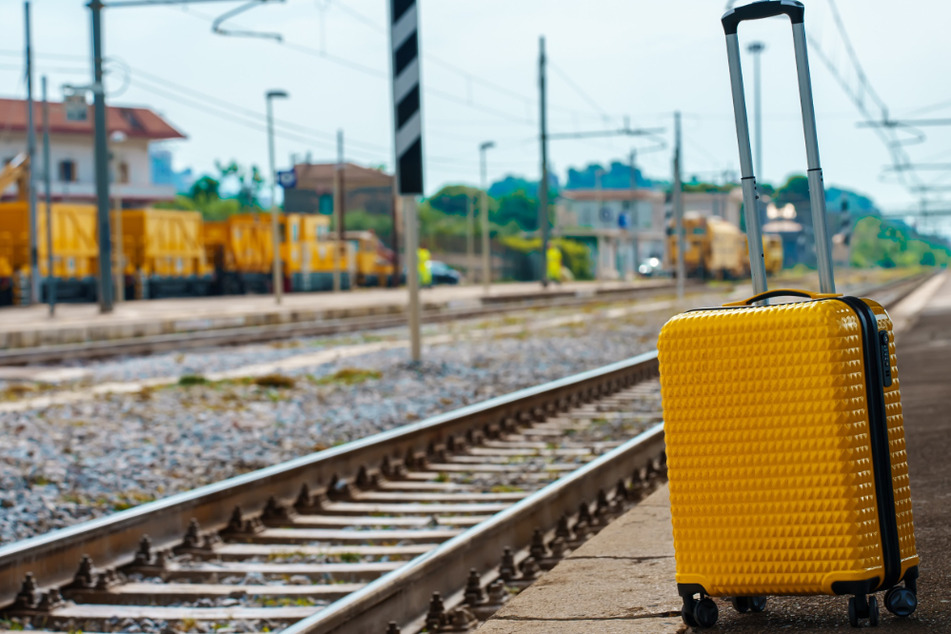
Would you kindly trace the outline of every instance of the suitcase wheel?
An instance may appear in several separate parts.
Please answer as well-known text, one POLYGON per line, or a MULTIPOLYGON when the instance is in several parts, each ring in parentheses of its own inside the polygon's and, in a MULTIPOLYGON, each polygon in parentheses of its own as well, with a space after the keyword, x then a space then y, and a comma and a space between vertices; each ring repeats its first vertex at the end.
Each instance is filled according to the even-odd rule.
POLYGON ((693 603, 693 618, 697 626, 701 628, 709 628, 714 626, 718 618, 718 608, 713 599, 707 597, 693 603))
POLYGON ((893 587, 886 592, 884 596, 884 603, 887 610, 893 614, 900 617, 906 617, 912 614, 917 608, 917 598, 915 593, 907 587, 893 587))
POLYGON ((877 598, 873 595, 866 598, 865 595, 857 595, 849 599, 848 610, 849 623, 853 627, 858 627, 860 619, 868 619, 870 627, 876 627, 879 623, 879 610, 877 598))
POLYGON ((756 613, 764 611, 766 606, 766 597, 762 596, 756 596, 754 597, 735 597, 731 598, 731 603, 734 609, 739 613, 745 613, 749 611, 756 613))

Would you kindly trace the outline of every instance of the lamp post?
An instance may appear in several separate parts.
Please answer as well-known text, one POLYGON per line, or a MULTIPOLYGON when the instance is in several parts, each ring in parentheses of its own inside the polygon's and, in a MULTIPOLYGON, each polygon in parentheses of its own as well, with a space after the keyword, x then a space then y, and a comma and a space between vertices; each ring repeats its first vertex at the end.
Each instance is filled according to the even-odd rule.
POLYGON ((487 192, 486 155, 486 151, 494 147, 495 143, 491 141, 487 141, 480 144, 481 185, 480 206, 482 237, 481 247, 482 257, 482 264, 483 292, 489 294, 491 280, 490 257, 490 245, 487 192))
POLYGON ((761 125, 761 97, 760 80, 761 76, 760 67, 760 55, 765 49, 765 44, 761 42, 753 42, 749 44, 747 51, 753 54, 754 66, 754 96, 755 118, 754 122, 755 128, 755 158, 756 162, 755 173, 759 179, 763 179, 762 166, 762 148, 761 125))
POLYGON ((272 258, 272 282, 276 304, 281 304, 283 287, 282 263, 280 255, 280 242, 278 216, 276 201, 276 188, 277 176, 275 164, 274 135, 272 100, 276 98, 285 98, 289 96, 287 92, 280 90, 269 90, 266 95, 268 140, 271 182, 270 197, 273 253, 272 258))

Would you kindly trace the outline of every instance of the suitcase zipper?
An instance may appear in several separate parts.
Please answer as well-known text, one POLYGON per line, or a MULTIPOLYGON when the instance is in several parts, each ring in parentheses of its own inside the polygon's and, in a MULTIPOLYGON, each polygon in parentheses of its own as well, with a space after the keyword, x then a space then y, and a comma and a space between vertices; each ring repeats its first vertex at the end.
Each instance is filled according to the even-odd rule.
POLYGON ((856 297, 843 297, 834 299, 846 304, 858 315, 863 333, 863 350, 866 372, 866 398, 869 417, 870 440, 881 538, 884 569, 884 579, 878 588, 890 588, 899 582, 901 574, 900 559, 900 549, 894 499, 894 493, 884 396, 884 386, 891 384, 890 358, 887 354, 887 332, 879 333, 875 314, 866 303, 856 297))

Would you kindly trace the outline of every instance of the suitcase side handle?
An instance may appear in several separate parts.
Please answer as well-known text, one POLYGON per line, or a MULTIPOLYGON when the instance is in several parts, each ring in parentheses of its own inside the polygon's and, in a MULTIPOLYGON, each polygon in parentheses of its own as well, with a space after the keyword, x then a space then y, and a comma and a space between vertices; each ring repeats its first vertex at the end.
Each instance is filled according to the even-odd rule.
POLYGON ((728 10, 721 18, 725 34, 736 34, 740 21, 755 20, 784 14, 789 16, 792 24, 803 23, 804 19, 804 5, 796 0, 786 0, 776 1, 764 0, 728 10))
POLYGON ((842 296, 838 293, 818 293, 806 290, 792 289, 775 289, 759 293, 746 299, 722 304, 725 307, 740 307, 753 304, 760 301, 773 297, 788 296, 802 297, 814 300, 832 298, 842 296))

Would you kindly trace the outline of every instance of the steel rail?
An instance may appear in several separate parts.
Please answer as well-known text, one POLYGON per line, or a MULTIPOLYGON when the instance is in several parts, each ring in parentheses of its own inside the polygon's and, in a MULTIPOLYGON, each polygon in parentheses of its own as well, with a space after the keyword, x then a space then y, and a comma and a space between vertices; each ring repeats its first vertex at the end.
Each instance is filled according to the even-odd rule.
POLYGON ((471 569, 486 571, 496 565, 503 545, 519 546, 530 543, 535 527, 553 527, 563 515, 577 511, 578 500, 595 500, 598 495, 658 458, 664 449, 663 424, 658 424, 624 444, 538 491, 482 523, 445 543, 310 617, 284 630, 286 634, 320 633, 379 634, 388 622, 406 623, 420 616, 420 608, 427 605, 432 592, 437 591, 446 597, 456 591, 471 569))
POLYGON ((451 438, 460 439, 470 432, 511 421, 524 420, 655 377, 657 373, 657 355, 652 352, 593 370, 495 398, 323 451, 143 505, 108 516, 0 547, 0 606, 11 603, 26 574, 32 572, 39 587, 60 586, 71 580, 83 555, 89 555, 97 568, 117 567, 130 563, 143 535, 148 534, 156 550, 179 544, 192 518, 197 519, 204 531, 219 531, 227 525, 234 507, 238 506, 246 516, 261 512, 272 497, 281 503, 293 503, 305 483, 313 492, 324 489, 337 479, 353 479, 362 468, 372 469, 386 460, 402 461, 409 453, 425 452, 433 446, 447 444, 451 438))

